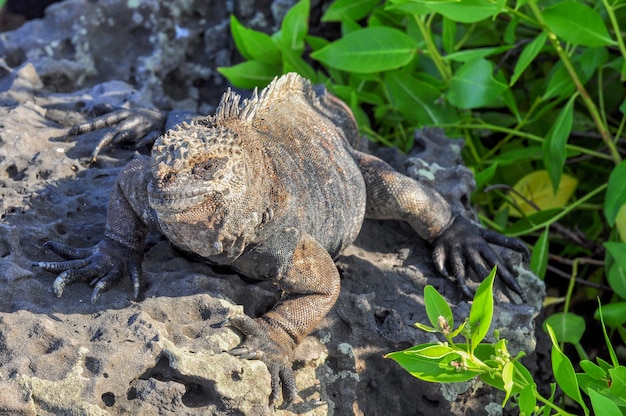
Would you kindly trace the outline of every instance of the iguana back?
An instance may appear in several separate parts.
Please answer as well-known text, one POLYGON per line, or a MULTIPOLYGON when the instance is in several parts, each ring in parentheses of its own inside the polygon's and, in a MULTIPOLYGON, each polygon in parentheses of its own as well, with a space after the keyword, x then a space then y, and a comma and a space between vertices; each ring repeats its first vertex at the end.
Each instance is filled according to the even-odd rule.
MULTIPOLYGON (((334 257, 355 239, 361 227, 366 203, 365 186, 346 136, 358 134, 351 115, 331 96, 317 94, 309 82, 294 73, 280 78, 241 105, 239 96, 229 90, 223 97, 215 116, 171 130, 156 142, 152 154, 156 164, 157 185, 169 202, 192 194, 197 198, 198 189, 206 189, 206 196, 210 198, 211 189, 219 191, 205 207, 197 221, 172 217, 158 198, 152 198, 150 204, 156 211, 164 233, 175 244, 224 265, 240 255, 240 251, 220 252, 214 247, 230 248, 233 238, 245 238, 236 245, 242 249, 250 243, 282 246, 276 249, 292 251, 297 239, 286 237, 295 232, 309 234, 334 257), (212 166, 225 165, 232 170, 226 182, 220 173, 206 178, 184 174, 212 162, 212 166), (345 112, 345 129, 336 123, 342 115, 338 110, 345 112), (169 185, 165 179, 172 176, 182 178, 169 185), (198 227, 205 228, 209 235, 198 232, 198 227)), ((220 171, 229 171, 223 166, 220 171)))

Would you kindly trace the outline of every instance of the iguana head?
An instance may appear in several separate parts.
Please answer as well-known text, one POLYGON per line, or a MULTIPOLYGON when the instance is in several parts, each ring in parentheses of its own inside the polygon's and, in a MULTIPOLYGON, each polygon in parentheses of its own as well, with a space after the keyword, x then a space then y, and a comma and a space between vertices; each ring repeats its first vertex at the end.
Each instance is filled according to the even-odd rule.
POLYGON ((225 207, 236 204, 247 188, 248 180, 247 169, 238 135, 229 129, 212 125, 208 122, 183 123, 176 128, 167 132, 156 141, 152 150, 153 168, 153 177, 149 187, 149 204, 157 213, 161 221, 173 223, 197 223, 210 217, 219 222, 225 207))

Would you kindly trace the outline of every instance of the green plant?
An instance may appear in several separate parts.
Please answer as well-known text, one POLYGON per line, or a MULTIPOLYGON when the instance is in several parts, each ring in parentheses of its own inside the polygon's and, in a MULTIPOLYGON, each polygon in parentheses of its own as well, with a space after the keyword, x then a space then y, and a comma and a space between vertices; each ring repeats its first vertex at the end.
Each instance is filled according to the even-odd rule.
MULTIPOLYGON (((442 296, 431 285, 424 289, 424 302, 430 326, 418 323, 414 324, 420 329, 443 336, 444 342, 421 344, 402 351, 390 353, 385 356, 394 360, 415 377, 430 382, 461 382, 477 377, 487 384, 505 392, 503 407, 511 398, 519 408, 521 415, 542 414, 571 415, 554 402, 555 385, 552 385, 552 395, 547 398, 540 395, 530 372, 520 361, 524 353, 512 358, 507 349, 505 339, 499 339, 494 343, 483 342, 491 324, 493 312, 493 298, 492 294, 495 269, 480 285, 475 295, 468 319, 455 328, 451 309, 442 296), (466 341, 458 344, 453 339, 460 336, 466 341)), ((577 403, 587 416, 589 411, 582 395, 582 391, 590 398, 591 406, 596 415, 621 416, 626 410, 626 367, 620 365, 610 342, 603 323, 604 334, 611 357, 611 363, 598 358, 597 364, 585 359, 580 362, 583 373, 575 373, 572 363, 563 352, 550 325, 545 326, 552 341, 552 367, 556 382, 563 392, 577 403)))

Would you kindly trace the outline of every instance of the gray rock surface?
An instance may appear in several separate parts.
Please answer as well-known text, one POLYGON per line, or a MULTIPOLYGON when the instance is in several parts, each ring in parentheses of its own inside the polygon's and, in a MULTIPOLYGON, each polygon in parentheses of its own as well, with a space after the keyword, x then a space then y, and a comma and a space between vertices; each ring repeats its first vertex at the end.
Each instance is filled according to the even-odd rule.
MULTIPOLYGON (((342 276, 342 292, 334 309, 297 350, 296 374, 300 395, 298 403, 275 411, 268 408, 269 374, 262 363, 236 359, 225 352, 241 340, 235 331, 218 325, 228 316, 242 310, 256 317, 274 304, 279 295, 270 283, 250 284, 234 274, 185 259, 157 235, 150 236, 143 268, 147 284, 138 303, 131 300, 131 284, 127 281, 103 295, 94 306, 89 302, 91 289, 82 283, 67 288, 61 300, 54 297, 51 288, 54 276, 31 266, 32 261, 57 259, 40 248, 46 240, 58 240, 77 246, 93 246, 103 235, 108 194, 118 172, 137 152, 121 146, 103 153, 96 164, 86 162, 99 137, 94 133, 66 140, 67 127, 81 120, 103 101, 129 107, 140 105, 210 111, 224 88, 224 82, 215 71, 216 65, 229 64, 232 51, 226 24, 230 10, 238 10, 252 2, 153 1, 104 1, 68 0, 50 7, 44 20, 32 21, 16 31, 0 34, 0 346, 0 414, 21 415, 236 415, 295 414, 318 415, 437 415, 486 414, 485 407, 502 398, 478 382, 449 385, 429 384, 412 378, 393 362, 382 358, 385 353, 435 339, 411 326, 416 321, 426 322, 422 296, 423 287, 430 283, 449 299, 459 321, 469 313, 469 304, 459 296, 456 284, 438 276, 431 267, 429 247, 400 222, 366 222, 357 241, 336 261, 342 276)), ((433 182, 459 211, 467 211, 473 177, 459 162, 460 141, 447 140, 436 129, 418 133, 415 152, 409 158, 383 149, 379 154, 419 180, 433 182)), ((498 288, 499 303, 493 328, 500 329, 512 352, 534 350, 534 319, 543 298, 543 285, 530 273, 522 270, 519 282, 529 297, 529 305, 511 304, 498 288)), ((270 22, 272 14, 248 9, 244 13, 252 19, 260 13, 270 22)))

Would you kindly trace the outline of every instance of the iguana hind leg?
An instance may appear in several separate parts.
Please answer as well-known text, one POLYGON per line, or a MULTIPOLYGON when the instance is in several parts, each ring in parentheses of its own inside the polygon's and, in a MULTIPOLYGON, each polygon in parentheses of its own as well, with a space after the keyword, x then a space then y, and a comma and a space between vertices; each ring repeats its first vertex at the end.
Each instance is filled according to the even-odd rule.
POLYGON ((324 248, 309 236, 305 234, 298 243, 291 258, 281 274, 273 282, 284 291, 284 296, 269 312, 254 320, 245 316, 230 318, 230 324, 240 330, 246 338, 231 354, 250 359, 261 359, 266 363, 272 378, 272 392, 269 403, 275 403, 280 396, 281 384, 285 401, 293 401, 298 394, 292 369, 293 350, 329 311, 337 299, 340 288, 340 281, 338 272, 331 257, 324 248))

